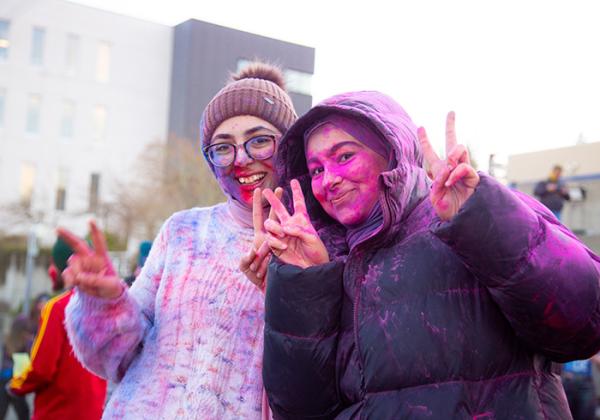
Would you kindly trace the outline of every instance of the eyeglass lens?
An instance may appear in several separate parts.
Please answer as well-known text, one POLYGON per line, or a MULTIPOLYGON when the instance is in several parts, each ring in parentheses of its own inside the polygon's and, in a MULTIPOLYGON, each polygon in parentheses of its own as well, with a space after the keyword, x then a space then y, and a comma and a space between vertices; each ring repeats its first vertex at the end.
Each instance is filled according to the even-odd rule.
MULTIPOLYGON (((256 160, 264 160, 273 156, 275 148, 274 136, 261 135, 247 140, 243 145, 244 148, 249 157, 256 160)), ((220 143, 209 146, 208 151, 208 156, 211 162, 217 166, 228 166, 234 162, 238 146, 228 143, 220 143)))

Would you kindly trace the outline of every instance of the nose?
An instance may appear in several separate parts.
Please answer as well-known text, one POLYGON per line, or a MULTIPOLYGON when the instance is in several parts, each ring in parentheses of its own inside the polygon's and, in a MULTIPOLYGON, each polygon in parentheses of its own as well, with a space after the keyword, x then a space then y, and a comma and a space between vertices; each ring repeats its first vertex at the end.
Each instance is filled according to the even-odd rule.
POLYGON ((325 167, 323 175, 323 186, 328 189, 333 189, 337 187, 337 186, 341 181, 341 177, 337 174, 333 172, 328 170, 325 167))
POLYGON ((253 160, 250 156, 249 157, 245 149, 242 145, 238 145, 237 147, 236 145, 236 153, 234 163, 235 166, 245 166, 254 161, 253 160))

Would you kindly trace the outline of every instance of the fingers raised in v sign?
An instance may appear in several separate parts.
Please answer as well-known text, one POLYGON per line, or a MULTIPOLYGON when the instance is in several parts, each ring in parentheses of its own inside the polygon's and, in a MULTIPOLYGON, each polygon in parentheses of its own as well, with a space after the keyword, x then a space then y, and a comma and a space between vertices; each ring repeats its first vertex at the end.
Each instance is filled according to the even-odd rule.
POLYGON ((479 182, 479 176, 471 165, 468 151, 465 146, 457 142, 455 127, 455 112, 449 112, 446 119, 446 159, 441 159, 433 149, 424 128, 419 128, 417 134, 422 150, 425 162, 431 173, 431 178, 434 180, 430 197, 432 203, 439 217, 444 220, 448 220, 454 216, 472 194, 479 182))

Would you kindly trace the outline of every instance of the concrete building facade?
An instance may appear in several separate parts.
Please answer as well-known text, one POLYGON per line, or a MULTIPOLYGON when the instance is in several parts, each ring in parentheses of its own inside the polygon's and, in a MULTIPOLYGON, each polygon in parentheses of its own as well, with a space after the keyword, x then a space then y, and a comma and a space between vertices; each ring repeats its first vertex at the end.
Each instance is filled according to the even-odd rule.
MULTIPOLYGON (((41 246, 49 246, 54 241, 56 225, 64 226, 83 236, 87 231, 87 222, 111 197, 114 186, 128 180, 140 153, 151 143, 166 142, 171 134, 196 141, 201 112, 210 99, 224 84, 229 72, 234 72, 253 58, 267 59, 283 68, 291 95, 299 113, 307 112, 312 103, 310 83, 314 67, 314 49, 194 20, 171 27, 84 6, 64 0, 1 0, 0 5, 0 235, 24 235, 35 228, 41 246)), ((9 268, 0 273, 0 299, 16 307, 22 300, 24 272, 11 256, 9 268)), ((33 292, 50 288, 44 267, 40 266, 34 270, 33 292)))
MULTIPOLYGON (((38 229, 42 238, 53 238, 53 228, 59 224, 83 233, 88 219, 105 202, 110 202, 112 188, 125 180, 143 149, 152 142, 166 142, 170 134, 196 141, 201 112, 210 99, 224 84, 228 75, 254 58, 266 59, 282 66, 295 104, 300 114, 308 110, 312 103, 310 83, 314 67, 314 49, 191 19, 174 27, 149 22, 61 0, 5 0, 0 3, 0 208, 28 212, 39 222, 38 229)), ((11 218, 0 218, 0 231, 23 234, 29 222, 17 223, 11 218)))
MULTIPOLYGON (((83 224, 110 193, 110 188, 131 165, 146 144, 153 141, 165 141, 168 130, 168 109, 169 105, 172 39, 172 28, 60 0, 20 0, 0 3, 0 106, 0 205, 25 204, 46 226, 83 224)), ((22 225, 0 226, 5 231, 20 231, 22 225)))
POLYGON ((174 27, 174 35, 169 126, 169 133, 178 137, 197 141, 199 132, 199 121, 203 110, 210 100, 226 82, 230 73, 235 72, 253 59, 258 58, 281 66, 286 80, 286 84, 298 114, 301 115, 310 109, 312 102, 310 81, 314 70, 314 49, 195 20, 189 20, 174 27))

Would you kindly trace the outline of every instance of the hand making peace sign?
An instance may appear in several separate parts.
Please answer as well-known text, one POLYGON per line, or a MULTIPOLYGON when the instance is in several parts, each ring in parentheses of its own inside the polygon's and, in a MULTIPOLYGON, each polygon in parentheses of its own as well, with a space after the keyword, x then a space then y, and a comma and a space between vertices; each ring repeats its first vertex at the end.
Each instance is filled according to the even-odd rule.
POLYGON ((269 189, 263 190, 263 195, 269 202, 278 220, 269 219, 264 224, 267 234, 266 240, 272 252, 283 262, 304 268, 329 262, 328 252, 313 226, 308 215, 302 190, 298 181, 294 179, 291 184, 294 208, 294 212, 291 216, 278 197, 269 189))
MULTIPOLYGON (((253 203, 252 212, 254 233, 253 246, 252 250, 245 256, 241 258, 239 268, 246 276, 249 280, 264 291, 265 285, 264 280, 270 258, 270 249, 266 241, 267 232, 264 227, 263 218, 262 192, 260 188, 256 188, 253 192, 253 203)), ((275 196, 279 199, 282 197, 283 191, 282 187, 275 190, 275 196)), ((269 213, 269 219, 274 219, 275 217, 272 207, 269 213)))
POLYGON ((455 112, 448 112, 446 126, 446 160, 440 159, 429 142, 425 129, 420 127, 417 133, 424 155, 425 161, 430 169, 433 181, 430 198, 436 212, 442 220, 449 220, 454 216, 473 193, 480 180, 479 176, 471 165, 467 148, 463 145, 457 143, 455 128, 455 112))
POLYGON ((67 286, 77 286, 79 290, 93 296, 111 299, 119 297, 124 289, 123 283, 116 273, 109 258, 105 238, 95 223, 91 220, 90 225, 93 249, 82 239, 65 229, 57 228, 58 235, 75 251, 68 261, 68 267, 61 273, 67 286))

